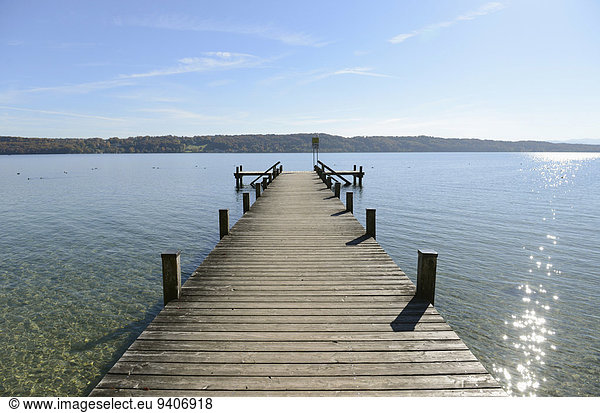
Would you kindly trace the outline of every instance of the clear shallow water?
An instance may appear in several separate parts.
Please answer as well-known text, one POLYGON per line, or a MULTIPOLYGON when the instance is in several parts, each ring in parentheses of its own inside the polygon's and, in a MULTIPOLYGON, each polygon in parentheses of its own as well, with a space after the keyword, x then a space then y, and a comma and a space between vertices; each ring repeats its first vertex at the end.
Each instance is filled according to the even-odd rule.
MULTIPOLYGON (((350 170, 354 163, 365 166, 364 188, 348 188, 355 191, 355 215, 364 224, 364 208, 377 207, 378 241, 414 281, 417 248, 433 248, 439 252, 436 307, 489 370, 514 395, 600 395, 600 317, 597 312, 600 295, 600 154, 395 153, 391 154, 323 154, 320 159, 332 166, 350 170)), ((149 154, 137 155, 0 156, 0 349, 0 395, 85 395, 162 307, 160 251, 174 247, 182 250, 182 276, 187 277, 218 241, 217 209, 229 207, 233 223, 241 216, 241 192, 236 192, 232 174, 236 165, 243 164, 245 170, 259 170, 281 159, 285 170, 310 170, 311 154, 149 154)))

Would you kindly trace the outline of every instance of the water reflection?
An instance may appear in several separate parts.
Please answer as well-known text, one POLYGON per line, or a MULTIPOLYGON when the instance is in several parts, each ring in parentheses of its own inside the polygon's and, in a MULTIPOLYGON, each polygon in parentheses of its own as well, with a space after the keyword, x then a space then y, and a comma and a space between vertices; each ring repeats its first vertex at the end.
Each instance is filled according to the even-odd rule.
POLYGON ((554 279, 562 274, 561 270, 555 268, 552 258, 551 252, 559 246, 560 237, 554 230, 557 215, 561 210, 552 203, 557 199, 565 195, 569 186, 577 177, 577 173, 586 161, 599 158, 600 154, 582 153, 541 153, 529 155, 532 160, 531 171, 536 172, 539 180, 533 183, 532 193, 537 194, 539 200, 546 200, 550 205, 549 211, 541 217, 541 225, 535 225, 532 230, 542 229, 545 233, 537 245, 523 246, 523 250, 528 254, 528 264, 521 283, 514 286, 521 296, 522 306, 520 312, 511 315, 509 320, 505 321, 506 333, 502 335, 502 340, 512 347, 514 358, 506 361, 505 366, 493 365, 493 370, 498 378, 503 382, 508 393, 512 395, 535 396, 538 390, 547 380, 546 361, 552 358, 557 349, 555 336, 556 332, 548 324, 548 315, 553 303, 559 301, 558 286, 554 279), (539 283, 545 278, 548 283, 539 283))

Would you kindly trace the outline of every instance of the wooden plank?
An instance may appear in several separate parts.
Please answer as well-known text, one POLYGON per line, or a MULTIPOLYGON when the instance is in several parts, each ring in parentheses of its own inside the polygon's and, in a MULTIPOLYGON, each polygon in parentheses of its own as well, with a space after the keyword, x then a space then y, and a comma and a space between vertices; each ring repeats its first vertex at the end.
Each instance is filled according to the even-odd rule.
MULTIPOLYGON (((220 351, 191 352, 171 351, 167 353, 155 351, 137 351, 127 352, 122 356, 122 361, 133 361, 153 364, 158 362, 167 363, 223 363, 236 364, 259 363, 264 364, 274 363, 281 364, 302 363, 306 364, 317 363, 365 363, 369 364, 378 363, 412 363, 413 374, 421 374, 420 363, 449 363, 448 367, 457 362, 477 362, 477 360, 467 348, 462 350, 424 351, 382 351, 378 352, 370 351, 355 352, 295 351, 279 351, 275 352, 261 351, 220 351)), ((480 372, 486 372, 482 365, 480 372)))
POLYGON ((363 324, 370 324, 390 327, 390 323, 444 323, 443 318, 437 314, 428 314, 422 315, 418 314, 398 316, 370 316, 366 315, 354 316, 319 315, 315 316, 305 315, 289 315, 285 316, 269 315, 241 315, 237 314, 219 315, 206 315, 200 316, 196 313, 188 314, 184 314, 177 312, 173 315, 163 312, 154 319, 153 324, 162 323, 213 323, 258 324, 289 324, 328 325, 333 324, 353 326, 363 324))
POLYGON ((350 342, 342 341, 305 341, 301 342, 293 341, 179 341, 157 340, 136 340, 123 356, 123 360, 133 354, 156 354, 162 357, 170 357, 171 352, 176 357, 183 356, 187 352, 241 352, 250 351, 257 352, 261 351, 268 352, 292 351, 299 352, 365 352, 369 351, 373 352, 428 351, 463 350, 469 349, 460 339, 451 339, 437 340, 433 339, 425 340, 373 341, 350 342))
POLYGON ((488 374, 470 374, 415 376, 333 376, 307 377, 303 376, 287 377, 257 377, 205 376, 201 378, 185 376, 139 375, 115 374, 110 373, 98 384, 99 388, 125 388, 136 389, 146 387, 150 389, 173 390, 388 390, 411 389, 436 389, 492 387, 497 387, 496 381, 488 374))
POLYGON ((178 397, 230 397, 234 396, 251 397, 296 397, 300 396, 307 397, 348 397, 352 396, 369 397, 500 397, 508 395, 500 388, 482 388, 458 389, 437 389, 433 391, 429 389, 421 390, 416 389, 398 390, 351 390, 347 391, 341 390, 310 390, 294 391, 288 390, 284 391, 270 390, 234 391, 228 390, 223 391, 215 390, 153 390, 148 388, 134 389, 97 388, 92 391, 91 396, 100 397, 178 397))
POLYGON ((348 333, 338 332, 230 332, 173 332, 151 331, 146 330, 139 335, 139 339, 148 340, 186 340, 184 341, 195 340, 256 341, 376 341, 421 340, 436 339, 445 340, 459 338, 453 330, 444 331, 404 331, 399 333, 393 332, 381 332, 377 333, 361 332, 348 333))
POLYGON ((164 362, 151 359, 147 361, 119 361, 112 370, 110 374, 143 375, 198 376, 237 376, 254 377, 273 376, 286 377, 303 376, 308 377, 331 376, 412 376, 417 374, 421 375, 460 374, 483 374, 488 373, 479 362, 423 362, 418 364, 398 362, 344 363, 276 363, 220 363, 212 362, 208 363, 194 362, 164 362))
POLYGON ((185 332, 230 332, 234 333, 241 332, 332 332, 345 332, 358 333, 367 332, 432 331, 444 331, 451 330, 450 326, 444 322, 414 323, 358 324, 360 323, 348 324, 341 324, 337 323, 329 324, 301 323, 273 323, 269 324, 261 323, 244 323, 239 321, 236 323, 215 323, 195 322, 191 323, 187 322, 171 323, 153 323, 146 328, 146 331, 185 332))

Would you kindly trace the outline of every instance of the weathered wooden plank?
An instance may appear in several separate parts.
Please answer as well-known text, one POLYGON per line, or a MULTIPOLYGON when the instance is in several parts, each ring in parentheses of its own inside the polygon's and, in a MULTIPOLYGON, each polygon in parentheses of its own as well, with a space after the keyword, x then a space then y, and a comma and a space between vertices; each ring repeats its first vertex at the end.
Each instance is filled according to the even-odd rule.
POLYGON ((305 315, 288 315, 284 316, 270 315, 240 315, 236 314, 220 315, 206 315, 200 316, 196 313, 192 314, 183 314, 179 311, 170 316, 169 313, 161 312, 154 320, 152 325, 159 323, 216 323, 253 324, 288 324, 329 325, 333 324, 344 325, 348 325, 350 329, 355 325, 368 324, 384 326, 390 326, 390 323, 400 324, 401 323, 445 323, 442 317, 438 314, 423 314, 387 316, 337 316, 319 315, 315 316, 305 315))
POLYGON ((321 323, 245 323, 239 321, 236 323, 180 322, 176 323, 151 323, 145 331, 188 332, 282 332, 345 332, 358 333, 365 332, 436 331, 442 331, 451 330, 450 326, 444 322, 429 322, 423 323, 419 322, 415 323, 408 322, 402 323, 368 324, 350 323, 346 324, 334 323, 329 324, 321 323))
POLYGON ((180 390, 385 390, 412 389, 438 389, 492 387, 497 386, 496 381, 488 374, 469 374, 417 376, 331 376, 309 377, 300 376, 290 377, 255 377, 205 376, 201 378, 185 376, 133 375, 127 375, 107 374, 97 387, 104 388, 113 388, 117 387, 135 389, 146 387, 150 389, 180 390))
POLYGON ((228 390, 223 391, 217 390, 153 390, 148 388, 136 389, 105 389, 97 388, 92 391, 91 396, 100 397, 156 397, 160 396, 167 397, 183 396, 192 397, 230 397, 234 396, 243 397, 296 397, 300 396, 307 397, 499 397, 506 396, 506 392, 499 387, 487 388, 459 389, 437 389, 433 391, 429 389, 421 390, 416 389, 402 390, 341 390, 306 390, 294 391, 286 390, 282 391, 272 390, 238 390, 234 391, 228 390))
POLYGON ((146 330, 139 335, 139 339, 148 340, 209 340, 250 341, 375 341, 424 340, 437 339, 441 340, 454 339, 459 338, 453 330, 444 331, 414 331, 392 332, 381 332, 377 333, 361 332, 348 333, 336 332, 238 332, 173 332, 151 331, 146 330))
POLYGON ((357 342, 339 341, 248 341, 178 341, 156 340, 136 340, 122 358, 126 358, 133 354, 152 354, 158 354, 164 357, 170 357, 169 353, 173 352, 174 357, 183 356, 185 352, 211 352, 220 351, 243 352, 247 351, 260 352, 280 352, 284 351, 307 352, 384 352, 421 351, 468 350, 466 346, 459 338, 438 340, 432 339, 425 340, 375 341, 361 341, 357 342))
MULTIPOLYGON (((421 363, 448 363, 447 369, 455 362, 477 362, 477 360, 467 348, 462 350, 424 351, 382 351, 378 352, 370 351, 331 352, 319 351, 279 351, 275 352, 261 351, 220 351, 191 352, 171 351, 167 353, 156 351, 127 351, 120 360, 125 361, 147 362, 153 364, 158 362, 169 363, 228 363, 233 364, 256 363, 276 363, 280 364, 301 363, 307 364, 316 363, 412 363, 413 374, 423 374, 419 368, 421 363)), ((477 372, 485 372, 482 366, 482 370, 477 372)))
POLYGON ((181 308, 169 307, 162 310, 155 320, 159 320, 161 317, 188 316, 195 316, 202 320, 206 316, 237 316, 246 317, 269 316, 276 317, 285 316, 299 318, 316 316, 323 321, 330 319, 338 319, 339 317, 355 319, 357 321, 363 320, 368 322, 374 320, 393 320, 401 314, 409 316, 412 315, 440 315, 432 306, 425 308, 418 306, 413 306, 409 303, 405 303, 405 306, 386 309, 374 308, 368 309, 368 313, 365 309, 349 308, 343 308, 339 309, 331 308, 305 308, 301 309, 285 308, 268 309, 258 308, 181 308))
POLYGON ((291 302, 287 301, 260 301, 256 302, 248 301, 206 301, 202 300, 198 301, 188 301, 176 300, 168 304, 167 308, 173 309, 178 308, 186 309, 193 308, 201 308, 238 309, 342 309, 363 309, 363 314, 371 311, 375 309, 397 309, 400 311, 404 306, 410 302, 410 296, 406 296, 404 300, 399 299, 393 302, 384 302, 374 301, 368 302, 341 300, 337 302, 319 301, 312 300, 291 302))
MULTIPOLYGON (((269 363, 248 362, 236 364, 209 362, 211 363, 170 361, 163 362, 156 358, 145 361, 131 361, 122 359, 111 369, 110 374, 144 375, 199 376, 237 376, 256 377, 273 376, 286 377, 303 376, 307 377, 330 376, 400 376, 452 374, 483 374, 488 373, 479 362, 421 362, 417 365, 410 363, 385 361, 365 362, 358 361, 351 363, 330 362, 326 363, 275 362, 269 363)), ((188 354, 187 359, 193 359, 188 354)))

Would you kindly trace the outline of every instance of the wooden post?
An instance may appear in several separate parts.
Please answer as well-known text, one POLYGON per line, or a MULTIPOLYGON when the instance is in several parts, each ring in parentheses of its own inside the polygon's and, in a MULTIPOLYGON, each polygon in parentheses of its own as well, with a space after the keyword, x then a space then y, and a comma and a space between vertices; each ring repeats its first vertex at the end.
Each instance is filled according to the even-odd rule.
MULTIPOLYGON (((240 175, 239 183, 240 187, 243 187, 243 177, 244 176, 240 175)), ((243 167, 241 164, 239 167, 239 172, 241 173, 243 169, 243 167)))
POLYGON ((271 173, 269 173, 268 176, 268 184, 272 183, 273 178, 273 174, 271 173))
POLYGON ((341 184, 340 182, 336 182, 334 186, 334 195, 339 198, 340 198, 341 184))
POLYGON ((360 172, 359 179, 359 186, 363 187, 362 186, 363 172, 363 167, 361 164, 359 171, 360 172))
POLYGON ((172 300, 179 299, 181 292, 181 280, 180 257, 180 251, 176 250, 171 250, 161 253, 163 277, 163 293, 164 305, 165 305, 172 300))
MULTIPOLYGON (((354 173, 353 178, 353 185, 356 186, 356 176, 354 173)), ((357 169, 356 165, 353 165, 353 171, 356 171, 357 169)))
POLYGON ((375 239, 376 239, 376 210, 374 209, 366 209, 366 235, 375 239))
POLYGON ((261 184, 259 183, 258 182, 255 186, 256 195, 256 199, 258 199, 261 195, 261 184))
POLYGON ((328 178, 327 176, 326 183, 328 189, 329 187, 329 190, 332 186, 332 180, 330 175, 328 178))
POLYGON ((262 189, 263 191, 266 190, 266 189, 268 185, 268 181, 266 177, 264 179, 263 177, 262 184, 262 189))
POLYGON ((243 194, 243 212, 244 214, 249 211, 250 207, 250 194, 246 192, 244 193, 243 194))
POLYGON ((346 211, 353 213, 353 192, 346 192, 346 211))
POLYGON ((280 174, 283 172, 283 165, 280 165, 279 169, 281 170, 279 170, 280 174))
POLYGON ((229 234, 229 210, 227 209, 220 209, 219 212, 219 221, 220 237, 221 239, 225 236, 229 234))
POLYGON ((432 250, 418 250, 417 277, 417 282, 416 297, 424 299, 428 301, 433 305, 434 303, 436 276, 437 259, 438 253, 432 250))
POLYGON ((239 167, 236 166, 236 171, 235 175, 236 181, 236 189, 239 189, 240 187, 239 171, 239 167))

